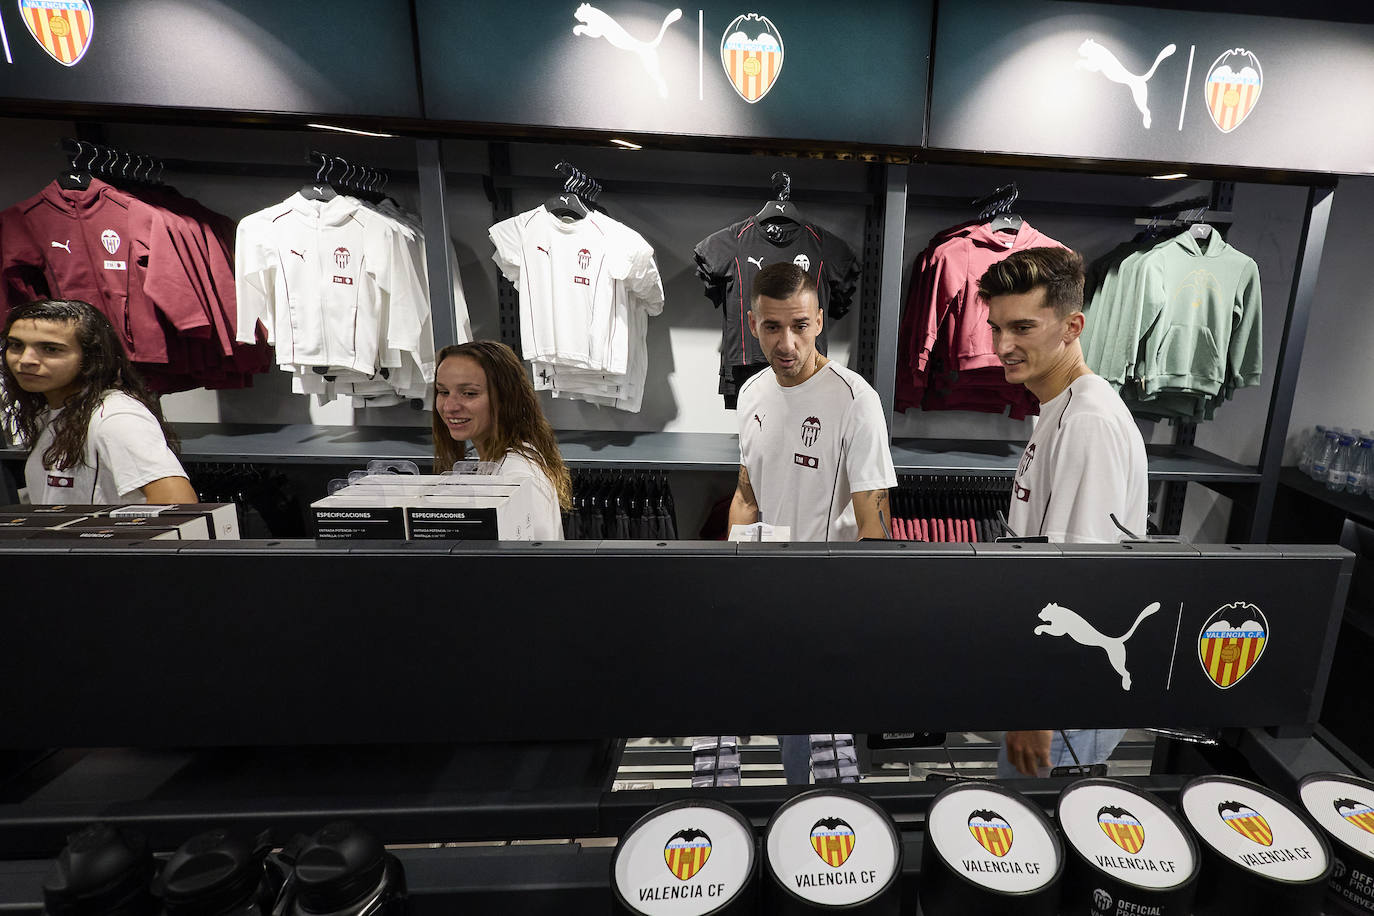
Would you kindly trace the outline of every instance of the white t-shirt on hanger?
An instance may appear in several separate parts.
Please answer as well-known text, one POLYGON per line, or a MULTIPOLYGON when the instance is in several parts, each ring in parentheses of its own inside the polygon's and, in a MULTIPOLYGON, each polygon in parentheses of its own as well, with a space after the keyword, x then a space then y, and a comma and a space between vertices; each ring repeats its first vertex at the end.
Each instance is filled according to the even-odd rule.
POLYGON ((563 366, 617 374, 629 373, 632 347, 643 341, 631 341, 630 310, 641 307, 650 315, 660 314, 665 296, 651 247, 637 232, 597 212, 578 220, 564 222, 541 206, 492 226, 488 231, 495 248, 493 259, 519 292, 522 354, 526 360, 543 360, 563 366))

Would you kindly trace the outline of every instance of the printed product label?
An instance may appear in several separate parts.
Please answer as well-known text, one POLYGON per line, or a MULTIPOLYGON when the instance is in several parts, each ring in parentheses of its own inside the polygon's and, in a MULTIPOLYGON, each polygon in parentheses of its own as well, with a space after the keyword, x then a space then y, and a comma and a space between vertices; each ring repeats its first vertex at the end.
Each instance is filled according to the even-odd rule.
POLYGON ((982 788, 971 788, 944 795, 928 814, 927 829, 928 837, 951 866, 972 881, 993 890, 1006 893, 1024 893, 1045 887, 1057 872, 1059 864, 1057 848, 1043 822, 1019 799, 982 788))
POLYGON ((109 270, 114 270, 123 271, 127 270, 127 266, 126 261, 120 260, 104 260, 104 269, 109 270))
POLYGON ((882 812, 867 804, 849 797, 816 795, 788 807, 777 816, 766 839, 766 855, 776 877, 790 891, 812 903, 831 906, 849 906, 867 901, 885 888, 898 866, 897 838, 882 812))
POLYGON ((406 512, 409 524, 410 538, 414 540, 495 540, 499 539, 497 510, 493 508, 407 508, 406 512))
POLYGON ((1222 855, 1260 875, 1291 881, 1306 881, 1318 878, 1326 871, 1327 863, 1321 842, 1289 807, 1248 786, 1217 779, 1194 786, 1183 794, 1180 805, 1184 815, 1202 840, 1222 855))
POLYGON ((619 892, 632 909, 647 916, 701 916, 726 904, 744 889, 753 870, 754 846, 752 833, 728 814, 713 808, 692 806, 671 809, 647 821, 621 841, 613 875, 619 892))
POLYGON ((1060 822, 1070 843, 1097 868, 1130 885, 1151 889, 1168 889, 1187 883, 1195 869, 1194 857, 1181 830, 1152 799, 1112 786, 1092 784, 1066 790, 1060 803, 1060 822))

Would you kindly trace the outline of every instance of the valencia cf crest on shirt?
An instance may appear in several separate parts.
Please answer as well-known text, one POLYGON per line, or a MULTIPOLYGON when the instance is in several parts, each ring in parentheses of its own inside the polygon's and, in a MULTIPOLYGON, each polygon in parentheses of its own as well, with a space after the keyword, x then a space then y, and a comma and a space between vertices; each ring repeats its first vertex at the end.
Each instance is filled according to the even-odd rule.
POLYGON ((71 68, 79 63, 89 48, 93 29, 93 11, 89 0, 18 0, 19 12, 28 31, 43 50, 58 63, 71 68))
POLYGON ((727 76, 738 95, 752 105, 765 97, 777 81, 783 64, 784 50, 781 35, 769 19, 757 13, 748 13, 739 16, 727 27, 721 45, 721 61, 727 76))
POLYGON ((809 447, 814 446, 821 430, 821 421, 816 416, 810 416, 805 419, 801 426, 801 438, 803 445, 809 447))

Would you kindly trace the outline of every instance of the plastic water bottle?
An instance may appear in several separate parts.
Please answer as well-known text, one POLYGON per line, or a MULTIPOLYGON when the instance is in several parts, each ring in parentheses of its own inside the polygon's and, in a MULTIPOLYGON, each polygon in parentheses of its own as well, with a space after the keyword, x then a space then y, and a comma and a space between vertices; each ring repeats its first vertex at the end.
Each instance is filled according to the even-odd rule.
POLYGON ((1335 430, 1328 430, 1324 435, 1320 449, 1315 452, 1309 474, 1316 482, 1327 483, 1329 467, 1334 459, 1339 445, 1339 436, 1335 430))
POLYGON ((1344 489, 1355 440, 1349 434, 1343 434, 1336 439, 1338 444, 1333 457, 1328 466, 1326 488, 1331 491, 1340 491, 1344 489))
POLYGON ((1309 433, 1304 444, 1298 466, 1303 473, 1311 476, 1313 463, 1324 444, 1327 427, 1319 424, 1309 433))
POLYGON ((1374 439, 1362 436, 1358 440, 1353 459, 1347 473, 1346 492, 1358 495, 1365 492, 1370 488, 1374 467, 1374 439))

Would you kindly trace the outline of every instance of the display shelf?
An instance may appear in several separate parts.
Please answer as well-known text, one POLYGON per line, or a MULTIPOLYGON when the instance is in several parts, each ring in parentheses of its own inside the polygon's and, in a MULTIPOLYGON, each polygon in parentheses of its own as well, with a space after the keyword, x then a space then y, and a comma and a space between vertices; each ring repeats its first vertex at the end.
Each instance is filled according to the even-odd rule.
POLYGON ((1282 485, 1339 510, 1346 516, 1368 525, 1374 525, 1374 500, 1366 496, 1328 490, 1325 486, 1309 477, 1296 467, 1291 466, 1282 468, 1279 481, 1282 485))
MULTIPOLYGON (((1025 444, 1019 441, 1000 440, 900 439, 891 443, 894 462, 898 474, 935 475, 947 474, 1014 475, 1025 444)), ((1261 479, 1257 469, 1231 461, 1194 446, 1167 444, 1147 445, 1149 477, 1154 480, 1242 483, 1256 483, 1261 479)))
MULTIPOLYGON (((179 423, 173 425, 181 438, 181 459, 187 462, 309 463, 361 464, 374 459, 427 461, 432 458, 431 433, 427 427, 359 427, 304 425, 179 423)), ((582 469, 615 468, 702 471, 735 471, 740 460, 735 434, 594 430, 556 432, 567 466, 582 469)), ((892 443, 893 462, 899 474, 934 475, 992 474, 1010 476, 1015 472, 1024 444, 1015 440, 898 439, 892 443)), ((1194 446, 1163 444, 1147 446, 1151 480, 1239 483, 1256 483, 1261 478, 1257 469, 1231 461, 1194 446)), ((10 447, 0 452, 4 459, 23 459, 24 450, 10 447)))

